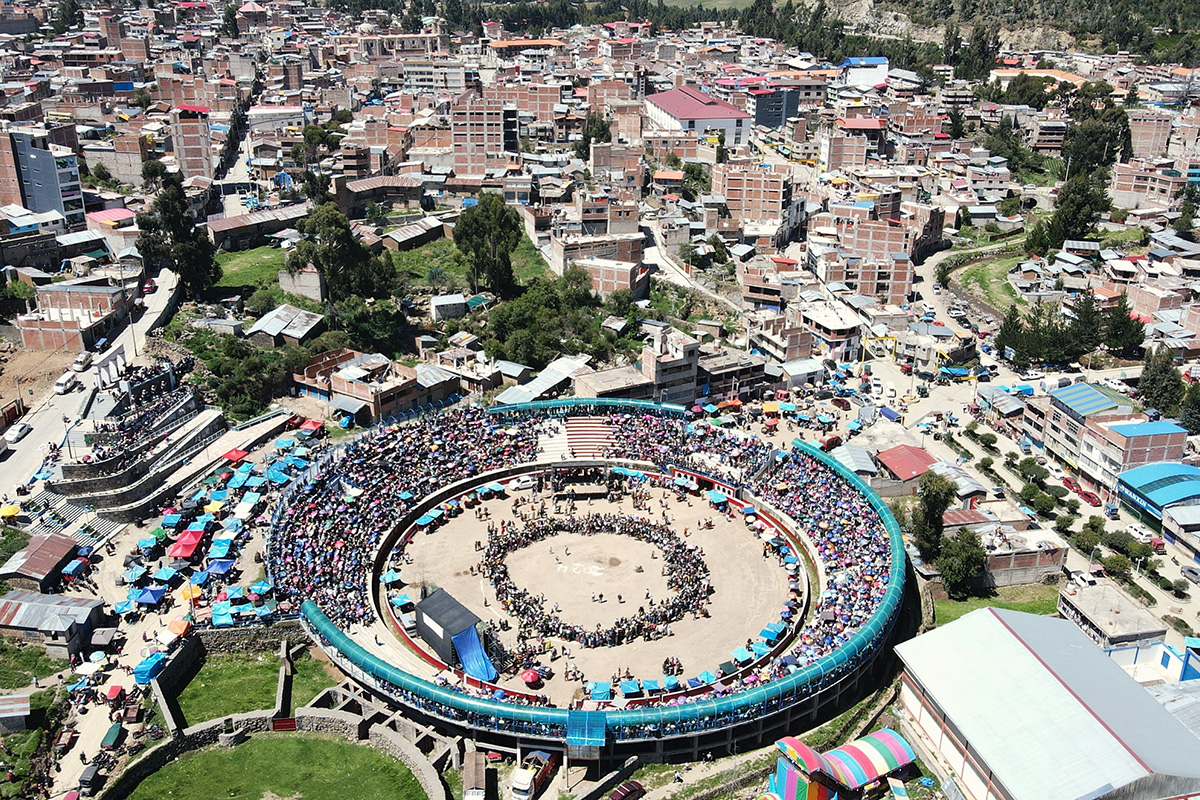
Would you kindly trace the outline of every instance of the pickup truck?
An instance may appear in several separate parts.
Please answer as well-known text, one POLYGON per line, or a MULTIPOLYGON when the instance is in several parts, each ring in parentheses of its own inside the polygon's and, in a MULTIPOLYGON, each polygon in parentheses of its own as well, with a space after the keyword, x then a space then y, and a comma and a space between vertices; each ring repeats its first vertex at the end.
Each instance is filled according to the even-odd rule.
POLYGON ((525 756, 520 767, 513 772, 511 782, 511 794, 512 800, 533 800, 549 781, 550 776, 558 762, 558 755, 542 751, 532 751, 525 756))

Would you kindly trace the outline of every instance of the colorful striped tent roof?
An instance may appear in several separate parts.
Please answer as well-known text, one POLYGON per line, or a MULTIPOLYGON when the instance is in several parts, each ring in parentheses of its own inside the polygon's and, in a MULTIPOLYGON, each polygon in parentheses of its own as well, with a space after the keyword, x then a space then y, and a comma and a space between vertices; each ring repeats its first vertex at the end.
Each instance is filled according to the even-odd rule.
POLYGON ((822 773, 849 789, 856 789, 881 778, 915 761, 915 753, 906 740, 895 731, 884 728, 822 755, 794 737, 786 737, 776 742, 779 749, 807 774, 822 773))

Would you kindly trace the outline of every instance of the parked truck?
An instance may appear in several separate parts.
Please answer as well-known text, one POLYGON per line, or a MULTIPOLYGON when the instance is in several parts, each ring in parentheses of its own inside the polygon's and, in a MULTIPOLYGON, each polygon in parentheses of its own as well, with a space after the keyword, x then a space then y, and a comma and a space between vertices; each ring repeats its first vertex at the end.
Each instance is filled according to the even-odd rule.
POLYGON ((512 800, 533 800, 545 786, 548 782, 551 774, 557 764, 558 756, 544 751, 532 751, 525 756, 519 768, 512 773, 511 794, 512 800))
POLYGON ((463 782, 463 800, 487 800, 487 771, 488 765, 486 755, 480 751, 473 751, 465 754, 462 776, 463 782))

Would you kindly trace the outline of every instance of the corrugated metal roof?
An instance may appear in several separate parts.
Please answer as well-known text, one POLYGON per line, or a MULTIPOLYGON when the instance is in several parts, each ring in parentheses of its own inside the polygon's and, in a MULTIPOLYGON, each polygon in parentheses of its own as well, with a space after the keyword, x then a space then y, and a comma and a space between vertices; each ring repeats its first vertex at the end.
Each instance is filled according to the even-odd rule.
POLYGON ((1200 742, 1070 621, 992 608, 976 610, 958 620, 895 647, 909 674, 913 676, 958 730, 982 764, 1014 800, 1100 797, 1152 775, 1170 776, 1154 797, 1200 790, 1200 742))
POLYGON ((0 697, 0 718, 19 717, 23 717, 28 715, 30 711, 30 695, 10 695, 0 697))
POLYGON ((1186 429, 1166 420, 1154 422, 1128 423, 1109 426, 1111 430, 1123 436, 1128 437, 1160 435, 1167 435, 1181 433, 1186 433, 1186 429))
POLYGON ((284 304, 265 315, 246 331, 247 336, 257 332, 264 332, 271 336, 285 335, 302 340, 314 327, 323 320, 323 316, 284 304))
POLYGON ((89 617, 93 609, 103 605, 102 601, 61 595, 44 595, 39 593, 22 591, 12 591, 0 598, 0 626, 43 631, 66 631, 73 622, 81 623, 89 617))
POLYGON ((1085 417, 1099 412, 1118 408, 1118 403, 1113 399, 1092 385, 1085 383, 1076 383, 1068 386, 1059 388, 1050 392, 1051 396, 1058 400, 1076 413, 1085 417))
POLYGON ((932 456, 921 448, 909 445, 900 445, 878 453, 877 460, 901 481, 917 477, 930 469, 936 461, 932 456))
POLYGON ((74 555, 77 545, 73 539, 60 533, 50 533, 31 537, 26 547, 12 555, 0 570, 0 577, 18 576, 40 581, 49 576, 54 569, 74 555))

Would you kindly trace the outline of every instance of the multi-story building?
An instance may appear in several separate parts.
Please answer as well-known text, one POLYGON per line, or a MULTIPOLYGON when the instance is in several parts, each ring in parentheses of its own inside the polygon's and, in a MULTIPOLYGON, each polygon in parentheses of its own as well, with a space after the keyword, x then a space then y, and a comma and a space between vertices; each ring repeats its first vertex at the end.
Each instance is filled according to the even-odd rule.
POLYGON ((726 146, 733 147, 747 142, 752 121, 751 115, 731 104, 689 86, 651 95, 646 98, 646 114, 655 128, 662 130, 675 130, 693 132, 699 135, 708 134, 714 136, 724 133, 726 146))
POLYGON ((654 383, 654 398, 657 402, 684 404, 693 403, 696 394, 700 342, 685 334, 668 326, 654 329, 642 352, 642 373, 654 383))
POLYGON ((467 90, 468 86, 467 70, 463 63, 455 60, 431 59, 405 59, 401 62, 401 70, 397 78, 400 82, 399 88, 404 92, 418 93, 458 95, 467 90))
POLYGON ((171 128, 172 144, 180 176, 185 179, 193 177, 213 178, 212 136, 209 120, 209 108, 201 106, 181 105, 171 111, 171 128))
POLYGON ((1094 384, 1078 383, 1050 391, 1049 408, 1032 410, 1037 404, 1027 402, 1025 426, 1032 434, 1030 439, 1044 443, 1045 452, 1076 471, 1080 470, 1080 452, 1086 428, 1090 419, 1100 420, 1113 417, 1129 418, 1133 412, 1132 402, 1126 397, 1094 384))
POLYGON ((1114 204, 1128 208, 1156 207, 1167 208, 1187 183, 1188 177, 1176 168, 1175 161, 1170 159, 1158 159, 1153 161, 1135 160, 1125 163, 1119 163, 1114 166, 1111 194, 1114 204))
POLYGON ((1124 471, 1148 464, 1176 461, 1182 458, 1187 438, 1187 430, 1174 423, 1166 421, 1149 421, 1144 414, 1126 418, 1087 419, 1079 451, 1078 465, 1081 481, 1087 488, 1095 490, 1105 500, 1115 502, 1118 486, 1118 475, 1124 471))
POLYGON ((1171 113, 1151 108, 1135 108, 1127 111, 1131 139, 1132 155, 1136 158, 1159 158, 1166 154, 1171 134, 1174 117, 1171 113))
POLYGON ((865 135, 852 135, 840 132, 823 132, 818 139, 818 166, 825 171, 843 170, 847 171, 865 167, 870 142, 865 135))
POLYGON ((805 304, 797 310, 799 317, 815 338, 815 349, 837 361, 852 361, 858 358, 861 346, 861 334, 862 322, 848 307, 838 302, 820 301, 805 304))
POLYGON ((51 131, 43 127, 14 127, 0 131, 0 204, 20 205, 34 212, 59 211, 63 216, 68 230, 78 230, 84 226, 84 205, 76 155, 70 148, 51 142, 51 131))
POLYGON ((451 133, 454 169, 460 175, 482 174, 490 167, 503 165, 519 152, 518 112, 514 106, 469 95, 451 110, 451 133))
POLYGON ((712 192, 725 198, 726 206, 733 217, 743 220, 777 220, 785 222, 791 227, 798 226, 804 198, 794 195, 790 170, 785 166, 764 165, 740 163, 723 163, 714 165, 712 169, 712 192))

